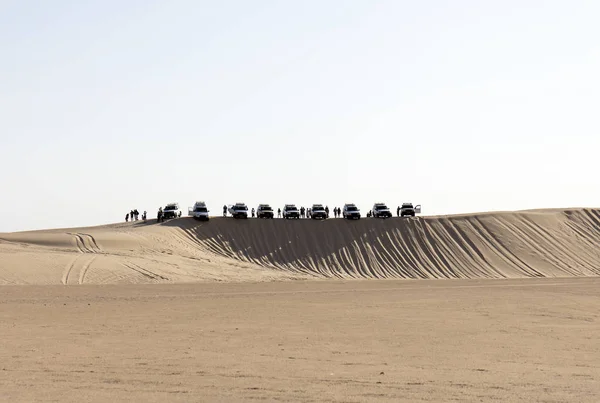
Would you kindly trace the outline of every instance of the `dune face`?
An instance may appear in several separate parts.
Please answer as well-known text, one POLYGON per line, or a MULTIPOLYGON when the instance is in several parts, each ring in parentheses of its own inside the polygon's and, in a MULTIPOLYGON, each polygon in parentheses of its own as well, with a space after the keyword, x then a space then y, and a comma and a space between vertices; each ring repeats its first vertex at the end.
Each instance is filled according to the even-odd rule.
POLYGON ((0 234, 0 284, 59 284, 158 283, 220 281, 264 281, 318 278, 388 278, 411 279, 498 278, 598 276, 600 268, 600 209, 563 209, 412 218, 344 220, 332 219, 324 221, 302 220, 273 220, 214 218, 207 222, 199 222, 187 217, 158 224, 154 221, 116 224, 97 227, 0 234))

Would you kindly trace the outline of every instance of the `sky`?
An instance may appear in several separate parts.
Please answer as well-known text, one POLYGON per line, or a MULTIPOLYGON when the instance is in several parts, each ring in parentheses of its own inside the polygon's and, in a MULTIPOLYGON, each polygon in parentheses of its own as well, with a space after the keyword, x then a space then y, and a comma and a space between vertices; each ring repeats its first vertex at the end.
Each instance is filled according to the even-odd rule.
POLYGON ((405 201, 421 205, 425 215, 557 207, 592 207, 600 205, 600 113, 600 1, 527 0, 430 0, 258 1, 149 0, 0 0, 0 232, 96 225, 122 221, 134 207, 154 218, 159 206, 178 201, 185 215, 196 199, 206 201, 213 214, 220 214, 223 205, 244 202, 252 207, 260 203, 339 206, 355 202, 365 214, 375 202, 384 202, 393 208, 405 201))

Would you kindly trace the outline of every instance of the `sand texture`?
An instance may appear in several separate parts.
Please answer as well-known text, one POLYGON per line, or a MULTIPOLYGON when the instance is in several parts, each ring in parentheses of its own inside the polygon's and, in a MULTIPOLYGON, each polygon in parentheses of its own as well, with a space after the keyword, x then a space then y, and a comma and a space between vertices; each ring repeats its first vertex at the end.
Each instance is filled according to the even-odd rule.
POLYGON ((0 402, 247 402, 259 401, 324 402, 600 402, 600 313, 600 211, 595 209, 562 209, 380 220, 376 219, 309 221, 215 219, 203 224, 187 217, 162 223, 124 223, 95 227, 0 234, 0 285, 0 317, 2 342, 0 346, 0 402))
POLYGON ((559 209, 410 218, 313 221, 309 220, 272 220, 215 218, 208 222, 198 222, 189 217, 158 224, 154 221, 117 224, 95 227, 0 234, 0 284, 103 284, 270 281, 292 279, 357 279, 361 278, 442 279, 598 276, 600 268, 600 209, 559 209))
POLYGON ((155 285, 9 286, 0 288, 0 315, 3 336, 0 345, 0 402, 275 402, 564 402, 597 403, 600 399, 600 313, 600 278, 573 278, 561 279, 453 280, 403 281, 395 280, 244 283, 155 285))

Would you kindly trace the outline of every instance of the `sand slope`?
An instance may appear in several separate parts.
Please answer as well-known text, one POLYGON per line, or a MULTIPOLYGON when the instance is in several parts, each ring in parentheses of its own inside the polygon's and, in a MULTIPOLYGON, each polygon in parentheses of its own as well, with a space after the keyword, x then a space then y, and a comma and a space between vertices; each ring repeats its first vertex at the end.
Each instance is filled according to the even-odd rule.
POLYGON ((313 278, 498 278, 596 276, 600 273, 600 209, 556 209, 399 219, 349 221, 338 219, 323 221, 301 220, 296 221, 217 218, 203 224, 187 217, 160 224, 126 223, 95 227, 0 234, 0 284, 158 283, 212 281, 262 281, 313 278))

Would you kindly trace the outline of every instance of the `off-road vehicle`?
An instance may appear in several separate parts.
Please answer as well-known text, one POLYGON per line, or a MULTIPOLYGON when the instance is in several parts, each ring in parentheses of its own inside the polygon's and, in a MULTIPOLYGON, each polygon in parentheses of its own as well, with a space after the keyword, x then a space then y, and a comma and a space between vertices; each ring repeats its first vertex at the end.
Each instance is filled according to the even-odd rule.
POLYGON ((401 217, 408 216, 413 216, 413 218, 416 214, 421 212, 421 206, 419 205, 415 206, 414 207, 412 203, 403 203, 400 209, 401 214, 400 212, 401 217))
POLYGON ((282 215, 283 214, 283 219, 299 219, 300 217, 300 213, 297 207, 293 204, 286 204, 283 209, 282 215))
POLYGON ((182 215, 181 214, 178 203, 168 203, 163 210, 163 219, 176 218, 182 215))
POLYGON ((327 219, 327 213, 323 205, 321 204, 313 204, 311 208, 311 218, 314 219, 327 219))
POLYGON ((274 212, 270 205, 266 204, 259 204, 259 205, 257 209, 257 218, 264 218, 273 219, 274 217, 274 212))
POLYGON ((375 218, 389 218, 393 217, 391 212, 385 203, 376 203, 373 205, 372 212, 372 216, 375 218))
POLYGON ((231 214, 233 218, 240 218, 247 219, 248 217, 248 209, 245 203, 236 203, 236 204, 229 206, 228 210, 230 214, 231 214))
POLYGON ((209 211, 204 201, 199 201, 195 202, 194 206, 188 209, 188 216, 192 216, 195 219, 203 221, 208 221, 209 219, 209 211))
POLYGON ((348 219, 360 219, 361 217, 360 211, 356 205, 351 203, 344 205, 342 213, 343 218, 348 219))

